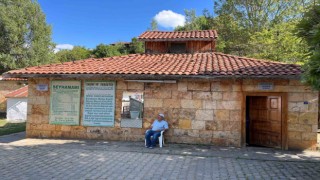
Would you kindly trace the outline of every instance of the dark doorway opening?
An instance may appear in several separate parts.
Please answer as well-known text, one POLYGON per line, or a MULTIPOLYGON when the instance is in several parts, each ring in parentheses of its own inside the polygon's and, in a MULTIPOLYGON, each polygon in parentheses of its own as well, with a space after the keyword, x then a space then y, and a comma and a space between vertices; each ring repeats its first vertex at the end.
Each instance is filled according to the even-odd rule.
POLYGON ((282 127, 281 96, 246 96, 246 119, 245 123, 246 131, 246 145, 255 146, 271 147, 276 148, 281 148, 282 142, 282 127))

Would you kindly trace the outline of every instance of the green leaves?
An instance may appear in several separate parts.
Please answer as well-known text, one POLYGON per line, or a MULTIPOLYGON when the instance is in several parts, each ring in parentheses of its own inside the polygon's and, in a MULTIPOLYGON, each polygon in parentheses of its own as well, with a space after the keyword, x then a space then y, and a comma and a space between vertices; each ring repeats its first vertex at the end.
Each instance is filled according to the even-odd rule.
POLYGON ((53 47, 54 45, 51 41, 51 27, 46 24, 45 16, 41 10, 39 5, 36 1, 24 0, 0 0, 0 71, 3 72, 8 70, 48 63, 52 60, 53 54, 53 47))
POLYGON ((302 19, 297 26, 298 36, 306 40, 307 44, 308 44, 310 56, 307 63, 303 66, 304 70, 305 70, 303 78, 303 81, 313 86, 314 89, 320 90, 320 1, 318 0, 318 2, 315 2, 313 6, 310 7, 308 11, 304 14, 302 19))

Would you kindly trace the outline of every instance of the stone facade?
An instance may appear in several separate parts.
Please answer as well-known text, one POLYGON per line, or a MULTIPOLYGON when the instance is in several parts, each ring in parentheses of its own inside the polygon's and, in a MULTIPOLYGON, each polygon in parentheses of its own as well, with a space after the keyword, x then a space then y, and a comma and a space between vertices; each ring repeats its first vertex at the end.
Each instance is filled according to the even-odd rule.
MULTIPOLYGON (((103 127, 96 127, 53 125, 49 124, 49 119, 50 89, 46 92, 40 92, 36 90, 36 84, 50 84, 50 79, 29 79, 29 94, 27 128, 27 137, 66 138, 95 139, 137 141, 144 141, 144 131, 151 125, 158 112, 164 113, 169 124, 169 129, 165 134, 165 138, 167 142, 198 144, 211 144, 219 146, 232 146, 239 147, 245 143, 240 141, 242 141, 244 134, 242 130, 244 119, 243 106, 244 92, 287 92, 288 102, 287 129, 287 141, 289 149, 314 149, 316 145, 318 124, 318 92, 314 92, 307 86, 305 86, 294 80, 274 80, 270 81, 260 80, 221 80, 210 81, 188 80, 180 80, 173 84, 159 83, 128 82, 121 80, 117 80, 116 93, 115 125, 113 128, 103 127), (140 91, 144 93, 144 109, 143 128, 120 128, 121 116, 121 102, 123 91, 140 91), (273 91, 264 91, 258 90, 258 82, 271 82, 275 85, 273 91)), ((83 102, 83 89, 82 96, 81 102, 83 102)))
POLYGON ((10 93, 10 92, 20 88, 24 86, 24 84, 28 81, 14 81, 0 80, 0 113, 5 113, 7 108, 7 99, 5 97, 6 94, 10 93))

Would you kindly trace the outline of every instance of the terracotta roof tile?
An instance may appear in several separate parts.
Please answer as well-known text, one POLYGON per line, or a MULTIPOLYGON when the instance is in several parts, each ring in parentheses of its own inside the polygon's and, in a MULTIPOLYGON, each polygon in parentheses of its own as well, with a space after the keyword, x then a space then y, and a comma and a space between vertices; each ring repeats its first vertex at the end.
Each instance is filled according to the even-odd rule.
POLYGON ((253 77, 273 77, 278 76, 284 78, 296 77, 300 75, 302 71, 300 66, 292 64, 287 64, 263 60, 241 57, 219 53, 213 52, 209 53, 183 54, 134 54, 122 56, 118 56, 109 58, 93 59, 80 60, 76 61, 57 64, 30 67, 23 69, 10 71, 6 73, 6 76, 11 77, 29 77, 34 74, 45 76, 68 74, 84 74, 107 75, 156 75, 163 76, 167 75, 171 76, 180 75, 211 78, 220 77, 244 77, 248 76, 253 77))
POLYGON ((23 78, 6 78, 2 76, 0 76, 0 81, 27 81, 27 79, 23 78))
POLYGON ((141 34, 138 38, 139 40, 146 41, 150 41, 155 40, 159 41, 182 40, 188 40, 192 39, 197 40, 213 40, 217 38, 218 36, 217 31, 215 30, 200 30, 198 31, 176 31, 172 32, 162 31, 147 31, 141 34))
POLYGON ((4 96, 7 98, 15 98, 28 97, 28 86, 23 86, 25 87, 20 88, 9 93, 4 96))

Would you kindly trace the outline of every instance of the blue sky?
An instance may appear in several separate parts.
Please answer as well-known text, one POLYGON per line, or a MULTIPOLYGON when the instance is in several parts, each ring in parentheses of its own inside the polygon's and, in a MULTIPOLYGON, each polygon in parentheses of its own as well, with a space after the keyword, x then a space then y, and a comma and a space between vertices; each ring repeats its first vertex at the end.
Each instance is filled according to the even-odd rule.
POLYGON ((148 28, 152 19, 157 15, 158 22, 160 30, 172 30, 175 25, 183 23, 184 9, 195 9, 199 16, 204 8, 209 9, 212 13, 213 5, 213 0, 38 0, 43 11, 46 15, 47 23, 52 26, 52 37, 54 42, 62 48, 69 48, 75 45, 84 46, 88 48, 92 48, 101 43, 108 44, 121 41, 130 41, 132 37, 138 36, 148 28))

